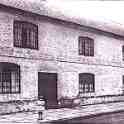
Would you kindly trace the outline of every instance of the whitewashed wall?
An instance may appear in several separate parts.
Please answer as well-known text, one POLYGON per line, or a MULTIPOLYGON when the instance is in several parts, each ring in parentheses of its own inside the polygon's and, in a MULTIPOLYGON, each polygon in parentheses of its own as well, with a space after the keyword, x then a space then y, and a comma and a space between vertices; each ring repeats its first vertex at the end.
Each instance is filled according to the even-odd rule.
POLYGON ((108 35, 110 34, 104 35, 99 32, 95 32, 95 30, 91 32, 89 28, 86 32, 83 28, 81 29, 72 27, 67 24, 63 24, 57 23, 52 20, 52 21, 35 16, 20 15, 20 12, 5 12, 3 9, 0 13, 0 61, 3 62, 3 61, 8 62, 16 63, 20 65, 21 71, 21 94, 13 94, 9 95, 5 94, 5 95, 0 94, 0 100, 3 101, 19 99, 32 99, 37 98, 38 86, 37 88, 38 78, 38 72, 54 72, 58 73, 58 99, 62 97, 68 97, 72 98, 77 96, 79 91, 79 81, 78 77, 79 73, 87 73, 87 72, 95 74, 95 91, 94 95, 114 95, 122 93, 122 76, 124 73, 124 67, 122 59, 122 45, 124 44, 123 40, 116 39, 108 35), (14 20, 19 20, 28 21, 38 25, 39 33, 38 31, 39 37, 38 35, 39 43, 39 50, 35 50, 19 48, 15 48, 13 45, 13 24, 14 20), (95 50, 94 57, 86 57, 78 55, 78 36, 86 36, 90 37, 94 39, 95 46, 95 50))

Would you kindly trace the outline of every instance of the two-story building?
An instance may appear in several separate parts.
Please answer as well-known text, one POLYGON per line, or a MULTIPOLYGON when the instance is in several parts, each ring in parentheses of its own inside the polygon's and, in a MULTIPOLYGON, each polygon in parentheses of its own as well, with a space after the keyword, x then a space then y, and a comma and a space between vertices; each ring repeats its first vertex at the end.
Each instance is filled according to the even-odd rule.
POLYGON ((68 100, 73 100, 73 103, 76 104, 78 98, 78 104, 80 100, 80 105, 87 104, 92 104, 105 102, 122 101, 124 100, 123 92, 124 90, 124 44, 124 29, 118 24, 109 24, 97 22, 92 22, 92 20, 85 21, 84 18, 77 19, 69 17, 58 15, 58 13, 50 12, 52 13, 47 13, 47 9, 42 6, 45 4, 36 4, 23 2, 2 0, 0 6, 0 103, 14 102, 19 103, 19 101, 27 101, 40 99, 42 98, 45 102, 46 108, 54 108, 64 106, 68 100))

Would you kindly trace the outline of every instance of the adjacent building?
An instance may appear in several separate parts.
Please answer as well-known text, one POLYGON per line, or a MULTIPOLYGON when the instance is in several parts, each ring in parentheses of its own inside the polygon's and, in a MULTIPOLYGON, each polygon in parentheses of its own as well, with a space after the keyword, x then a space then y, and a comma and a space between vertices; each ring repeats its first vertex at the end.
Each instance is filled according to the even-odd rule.
POLYGON ((66 107, 66 104, 81 104, 79 105, 88 104, 92 104, 105 102, 122 101, 124 100, 124 61, 124 32, 123 27, 112 24, 107 25, 103 23, 97 25, 91 21, 86 22, 83 19, 79 21, 64 17, 51 15, 45 13, 44 10, 38 10, 39 5, 35 5, 32 7, 24 7, 17 4, 13 4, 13 2, 6 2, 6 0, 3 0, 0 6, 0 102, 6 103, 10 103, 14 102, 19 103, 19 101, 30 101, 40 99, 44 100, 46 108, 51 108, 66 107))

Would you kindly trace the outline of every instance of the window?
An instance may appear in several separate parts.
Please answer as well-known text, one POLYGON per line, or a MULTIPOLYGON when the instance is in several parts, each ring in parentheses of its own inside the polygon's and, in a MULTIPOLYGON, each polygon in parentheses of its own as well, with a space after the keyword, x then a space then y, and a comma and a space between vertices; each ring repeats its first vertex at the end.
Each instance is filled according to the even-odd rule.
POLYGON ((124 62, 124 46, 122 46, 122 58, 124 62))
POLYGON ((29 48, 34 49, 38 49, 38 26, 31 23, 19 21, 14 21, 14 46, 16 47, 29 48))
POLYGON ((124 94, 124 74, 122 77, 122 90, 124 94))
POLYGON ((2 62, 0 64, 0 92, 1 94, 12 93, 20 93, 20 69, 18 65, 10 63, 2 62))
POLYGON ((84 93, 90 93, 95 91, 94 82, 95 84, 94 74, 86 73, 82 73, 80 74, 79 75, 79 93, 80 95, 84 93))
POLYGON ((94 40, 90 38, 86 37, 79 37, 79 55, 90 56, 94 56, 94 40))

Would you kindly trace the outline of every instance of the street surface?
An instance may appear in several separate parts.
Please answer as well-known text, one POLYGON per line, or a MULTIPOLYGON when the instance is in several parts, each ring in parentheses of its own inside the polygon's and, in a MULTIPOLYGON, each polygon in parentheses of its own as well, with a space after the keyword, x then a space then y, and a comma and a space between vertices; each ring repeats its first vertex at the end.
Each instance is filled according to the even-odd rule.
POLYGON ((0 123, 1 124, 124 124, 124 112, 118 112, 114 113, 111 113, 98 115, 83 117, 75 118, 67 120, 64 120, 52 122, 42 122, 36 121, 32 122, 34 121, 26 122, 18 122, 20 123, 16 122, 8 122, 10 121, 0 123))
POLYGON ((58 122, 54 123, 57 124, 124 124, 124 112, 119 112, 121 113, 113 113, 109 114, 97 115, 89 117, 85 117, 81 118, 80 116, 80 118, 76 118, 69 120, 58 122))
POLYGON ((100 104, 84 106, 80 106, 75 108, 68 108, 54 109, 44 110, 43 115, 43 120, 38 121, 38 113, 34 111, 30 112, 25 112, 13 113, 2 115, 0 115, 0 124, 37 124, 52 124, 52 121, 54 121, 54 124, 124 124, 124 102, 112 102, 114 103, 100 104), (100 113, 105 113, 103 114, 105 115, 100 115, 100 113), (111 112, 111 114, 104 114, 107 113, 108 113, 111 112), (98 115, 96 116, 92 116, 91 118, 91 115, 98 115), (62 121, 57 121, 57 120, 61 120, 62 121), (112 113, 113 111, 113 115, 112 113), (71 119, 72 118, 74 119, 71 119))

